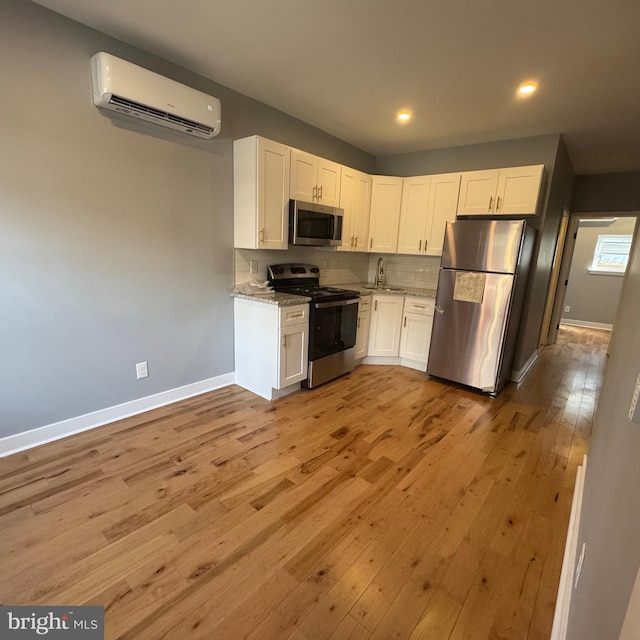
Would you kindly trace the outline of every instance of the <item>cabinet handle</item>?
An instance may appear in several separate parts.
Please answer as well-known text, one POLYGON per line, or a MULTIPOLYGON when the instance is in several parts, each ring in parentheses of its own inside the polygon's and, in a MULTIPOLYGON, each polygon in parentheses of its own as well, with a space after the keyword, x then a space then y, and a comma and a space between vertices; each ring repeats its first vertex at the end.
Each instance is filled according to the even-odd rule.
POLYGON ((285 333, 282 337, 282 347, 286 349, 286 335, 285 333))
POLYGON ((407 319, 406 315, 404 318, 403 327, 407 328, 406 327, 407 319))
POLYGON ((412 306, 416 308, 424 309, 426 308, 425 305, 419 305, 414 303, 412 306))
POLYGON ((489 202, 488 211, 491 212, 492 210, 493 196, 491 196, 489 202))
POLYGON ((420 240, 419 243, 419 252, 421 252, 422 248, 422 240, 420 240))
POLYGON ((352 247, 355 246, 355 238, 353 235, 351 238, 351 245, 352 247))
POLYGON ((358 236, 355 236, 354 248, 355 247, 359 246, 358 245, 358 236))
POLYGON ((259 242, 262 243, 264 242, 264 228, 261 228, 260 231, 259 238, 259 242))
POLYGON ((357 319, 357 326, 358 330, 360 327, 360 323, 361 319, 359 316, 357 319))
POLYGON ((371 236, 369 246, 370 250, 372 247, 373 239, 371 236))
POLYGON ((374 304, 374 311, 377 311, 377 307, 378 301, 376 300, 374 304))
POLYGON ((322 199, 323 195, 323 186, 319 186, 318 189, 319 192, 318 199, 322 199))
POLYGON ((424 249, 425 253, 427 251, 428 243, 427 239, 425 239, 424 242, 424 249))
POLYGON ((500 208, 500 196, 497 197, 496 208, 496 212, 498 212, 500 208))
POLYGON ((317 198, 317 186, 314 186, 312 192, 312 200, 316 200, 317 198))
POLYGON ((299 312, 290 315, 290 318, 300 318, 304 316, 304 314, 303 312, 299 312))

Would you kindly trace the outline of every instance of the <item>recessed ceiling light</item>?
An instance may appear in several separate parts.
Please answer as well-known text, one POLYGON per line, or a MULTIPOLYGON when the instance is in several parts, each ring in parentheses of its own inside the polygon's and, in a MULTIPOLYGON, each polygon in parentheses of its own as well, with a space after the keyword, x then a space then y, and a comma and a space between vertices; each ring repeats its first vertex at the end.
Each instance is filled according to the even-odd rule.
POLYGON ((527 96, 533 94, 537 89, 537 83, 533 82, 523 82, 518 88, 518 93, 523 96, 527 96))
POLYGON ((403 123, 408 122, 411 118, 411 113, 407 111, 401 111, 397 113, 396 118, 399 122, 403 123))

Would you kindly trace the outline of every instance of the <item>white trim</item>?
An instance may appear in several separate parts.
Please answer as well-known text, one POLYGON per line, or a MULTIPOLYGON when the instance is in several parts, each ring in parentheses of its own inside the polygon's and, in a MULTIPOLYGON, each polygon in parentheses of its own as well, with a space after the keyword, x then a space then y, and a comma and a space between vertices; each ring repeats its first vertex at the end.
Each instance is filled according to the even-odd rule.
POLYGON ((600 323, 594 322, 577 320, 561 318, 560 323, 566 325, 587 328, 598 329, 603 330, 612 331, 613 327, 613 324, 600 323))
POLYGON ((235 383, 235 371, 227 374, 204 380, 124 403, 20 433, 0 438, 0 458, 85 431, 153 409, 194 396, 227 386, 235 383))
POLYGON ((401 359, 397 356, 364 356, 361 361, 362 364, 373 365, 385 365, 383 366, 401 365, 401 359))
POLYGON ((567 628, 571 597, 573 590, 573 577, 576 560, 579 538, 578 538, 585 477, 588 456, 584 455, 582 466, 578 466, 566 541, 555 612, 550 640, 566 640, 567 628))
POLYGON ((512 370, 510 380, 517 383, 521 382, 534 364, 538 358, 538 350, 536 349, 522 367, 518 370, 512 370))

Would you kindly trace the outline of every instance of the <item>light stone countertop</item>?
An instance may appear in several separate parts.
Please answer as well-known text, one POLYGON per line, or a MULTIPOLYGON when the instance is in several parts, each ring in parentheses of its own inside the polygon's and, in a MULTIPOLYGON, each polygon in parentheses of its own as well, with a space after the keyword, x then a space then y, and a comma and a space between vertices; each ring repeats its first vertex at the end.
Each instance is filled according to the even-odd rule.
POLYGON ((245 293, 233 290, 230 295, 236 298, 264 303, 279 306, 293 306, 306 303, 312 299, 308 297, 276 292, 267 292, 245 293))
POLYGON ((367 284, 367 287, 361 283, 352 283, 348 284, 332 285, 337 288, 341 288, 359 291, 361 296, 373 294, 378 295, 401 295, 417 297, 436 298, 436 289, 429 289, 409 287, 403 287, 391 285, 391 289, 383 288, 367 288, 375 286, 367 284))
MULTIPOLYGON (((418 297, 435 298, 437 292, 433 289, 429 289, 406 287, 393 287, 392 289, 382 288, 375 289, 367 288, 361 283, 348 283, 350 284, 330 285, 336 288, 358 291, 361 296, 374 295, 398 295, 418 297)), ((280 306, 292 306, 298 304, 303 304, 312 300, 308 297, 276 292, 267 292, 245 293, 233 290, 230 295, 236 298, 280 306)))

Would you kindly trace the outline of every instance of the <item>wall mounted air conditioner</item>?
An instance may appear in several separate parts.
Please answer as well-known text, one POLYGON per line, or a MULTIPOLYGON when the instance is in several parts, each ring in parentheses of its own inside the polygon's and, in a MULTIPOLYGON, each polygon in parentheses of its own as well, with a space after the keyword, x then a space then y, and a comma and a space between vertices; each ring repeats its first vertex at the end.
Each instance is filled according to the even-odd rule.
POLYGON ((220 100, 107 53, 100 52, 91 57, 91 61, 94 105, 147 121, 201 138, 210 139, 220 133, 221 119, 221 107, 220 100))

